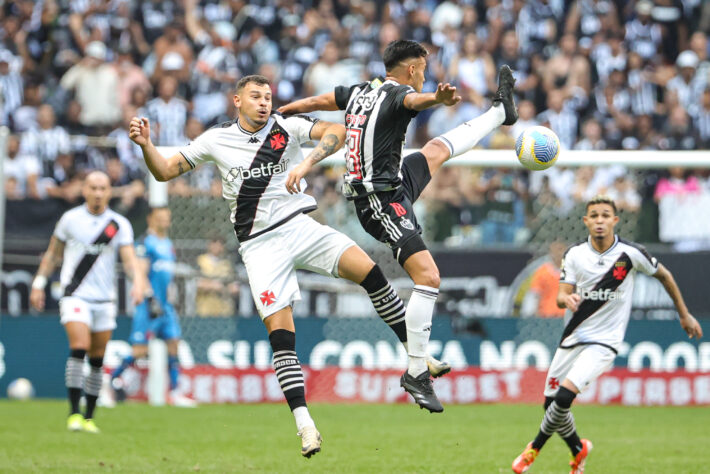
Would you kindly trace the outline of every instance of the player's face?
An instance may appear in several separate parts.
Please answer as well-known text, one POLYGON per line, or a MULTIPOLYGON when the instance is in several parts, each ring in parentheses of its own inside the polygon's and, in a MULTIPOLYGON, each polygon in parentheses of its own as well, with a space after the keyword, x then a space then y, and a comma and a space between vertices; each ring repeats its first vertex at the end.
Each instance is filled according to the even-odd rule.
POLYGON ((95 214, 99 214, 103 212, 107 206, 111 196, 111 188, 108 176, 100 172, 94 172, 89 174, 85 180, 82 192, 84 198, 91 212, 95 214))
POLYGON ((170 227, 171 223, 171 211, 168 209, 157 209, 152 211, 150 224, 157 232, 161 233, 166 233, 170 227))
POLYGON ((588 229, 590 235, 596 239, 604 239, 612 235, 613 235, 614 228, 620 218, 615 214, 611 205, 603 203, 590 205, 583 220, 588 229))
POLYGON ((426 59, 422 57, 420 57, 411 61, 410 73, 412 74, 410 85, 418 92, 422 91, 425 78, 425 72, 427 64, 426 59))
POLYGON ((238 108, 240 121, 245 125, 253 129, 258 129, 265 125, 271 113, 272 107, 272 93, 269 85, 262 85, 255 83, 248 83, 238 94, 234 96, 234 104, 238 108))

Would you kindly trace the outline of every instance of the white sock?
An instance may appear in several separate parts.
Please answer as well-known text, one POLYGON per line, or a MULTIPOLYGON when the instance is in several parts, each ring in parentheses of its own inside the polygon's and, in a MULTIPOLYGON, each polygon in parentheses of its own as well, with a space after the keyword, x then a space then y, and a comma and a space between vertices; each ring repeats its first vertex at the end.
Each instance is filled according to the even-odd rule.
POLYGON ((307 407, 306 406, 302 406, 294 409, 292 412, 294 416, 298 431, 300 432, 303 428, 308 427, 315 427, 315 423, 311 417, 307 407))
POLYGON ((451 153, 450 158, 457 156, 471 149, 484 137, 500 126, 505 119, 505 112, 502 104, 498 104, 491 107, 487 112, 469 121, 465 122, 457 127, 435 138, 445 144, 451 153))
POLYGON ((426 360, 428 356, 428 350, 427 348, 430 336, 432 319, 435 303, 439 293, 439 289, 422 285, 415 285, 408 303, 405 318, 407 329, 408 373, 415 377, 427 370, 426 360))

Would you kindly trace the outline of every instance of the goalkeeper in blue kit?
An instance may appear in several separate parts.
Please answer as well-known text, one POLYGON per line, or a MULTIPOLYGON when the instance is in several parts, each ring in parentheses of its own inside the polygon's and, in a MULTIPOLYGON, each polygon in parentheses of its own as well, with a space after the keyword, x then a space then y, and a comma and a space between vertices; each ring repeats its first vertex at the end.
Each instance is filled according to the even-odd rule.
POLYGON ((170 381, 170 390, 168 401, 172 405, 184 407, 196 407, 196 402, 178 391, 178 381, 180 369, 178 359, 178 347, 181 331, 176 311, 168 301, 168 289, 173 278, 176 259, 174 247, 167 234, 171 223, 171 211, 165 207, 152 208, 148 218, 148 233, 137 245, 137 255, 146 274, 153 294, 146 298, 144 302, 135 308, 130 338, 133 353, 124 358, 122 362, 111 374, 112 385, 115 389, 120 388, 119 378, 125 369, 134 364, 135 360, 147 356, 149 337, 159 337, 166 342, 168 349, 168 369, 170 381))

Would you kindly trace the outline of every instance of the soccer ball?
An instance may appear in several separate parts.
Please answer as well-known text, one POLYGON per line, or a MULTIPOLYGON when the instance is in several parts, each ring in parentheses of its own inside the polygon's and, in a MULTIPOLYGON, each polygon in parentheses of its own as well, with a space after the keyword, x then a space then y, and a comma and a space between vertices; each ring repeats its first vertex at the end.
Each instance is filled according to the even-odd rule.
POLYGON ((24 378, 19 378, 14 380, 8 385, 7 392, 8 398, 18 400, 28 400, 34 396, 34 389, 31 383, 28 379, 24 378))
POLYGON ((559 156, 560 144, 559 139, 555 133, 549 128, 541 126, 534 126, 526 129, 521 133, 516 142, 515 148, 518 159, 523 166, 530 170, 543 170, 553 166, 559 156))

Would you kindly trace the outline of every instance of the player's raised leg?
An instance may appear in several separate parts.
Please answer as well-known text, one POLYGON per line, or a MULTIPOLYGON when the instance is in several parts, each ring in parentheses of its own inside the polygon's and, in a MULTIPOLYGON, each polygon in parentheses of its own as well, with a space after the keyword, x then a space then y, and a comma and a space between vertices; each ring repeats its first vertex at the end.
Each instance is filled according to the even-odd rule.
POLYGON ((477 117, 460 125, 438 137, 433 138, 420 151, 426 156, 430 171, 432 176, 447 160, 470 150, 483 138, 501 125, 512 125, 517 121, 518 115, 513 94, 515 80, 510 69, 506 64, 500 67, 498 82, 498 89, 493 98, 493 105, 488 111, 477 117))
POLYGON ((292 310, 289 306, 279 310, 264 319, 273 353, 273 366, 278 380, 288 404, 293 414, 302 443, 301 454, 308 458, 321 451, 322 439, 308 410, 305 395, 305 384, 302 370, 295 349, 295 328, 292 315, 292 310))

